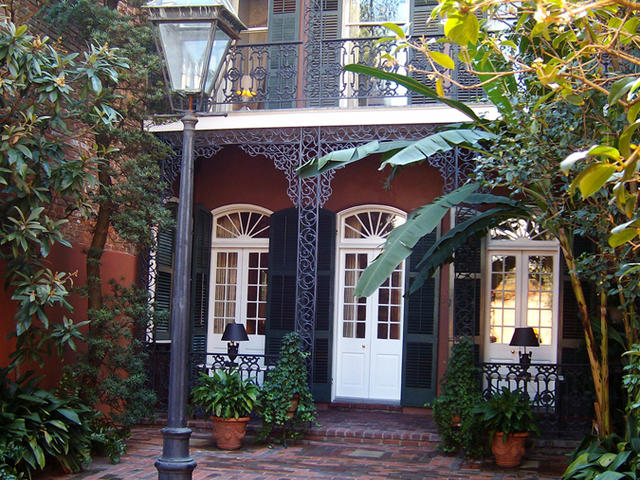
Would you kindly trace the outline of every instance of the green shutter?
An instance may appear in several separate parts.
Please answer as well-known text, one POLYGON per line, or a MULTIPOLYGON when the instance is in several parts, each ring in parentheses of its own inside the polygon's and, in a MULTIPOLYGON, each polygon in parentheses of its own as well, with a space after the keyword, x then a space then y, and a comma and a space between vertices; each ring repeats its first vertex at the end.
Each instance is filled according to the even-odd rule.
MULTIPOLYGON (((438 285, 439 275, 437 274, 425 282, 424 286, 413 294, 405 298, 403 361, 402 397, 401 402, 403 406, 423 406, 427 402, 432 401, 435 396, 436 386, 437 340, 438 285)), ((412 254, 406 262, 407 278, 407 287, 417 273, 416 266, 436 239, 438 235, 434 232, 421 239, 414 248, 412 254)))
MULTIPOLYGON (((270 218, 270 231, 267 316, 266 323, 266 354, 275 354, 279 352, 282 337, 295 329, 296 284, 298 229, 297 209, 290 208, 272 214, 270 218)), ((335 214, 327 210, 319 210, 317 266, 316 317, 313 364, 314 368, 313 389, 314 398, 319 401, 329 401, 331 389, 331 347, 333 324, 333 287, 335 252, 335 214)))
MULTIPOLYGON (((443 28, 438 19, 431 19, 431 13, 438 4, 437 0, 413 0, 411 3, 411 22, 410 33, 413 38, 417 39, 423 36, 428 37, 434 36, 439 37, 444 36, 443 28)), ((418 69, 410 73, 411 77, 424 84, 435 89, 435 80, 428 75, 420 70, 428 70, 427 65, 422 53, 411 49, 408 52, 410 64, 418 69)), ((409 99, 411 104, 419 104, 436 103, 436 101, 425 97, 414 92, 408 92, 409 99)), ((435 48, 442 49, 442 44, 433 44, 430 48, 435 48)))
POLYGON ((321 41, 317 46, 316 55, 320 58, 319 72, 308 77, 307 81, 315 85, 315 93, 309 96, 307 107, 318 107, 337 106, 340 95, 340 87, 343 81, 343 75, 341 61, 341 56, 343 44, 339 42, 325 42, 341 38, 341 0, 322 0, 320 16, 321 20, 321 41))
POLYGON ((190 348, 192 353, 205 354, 206 350, 208 315, 209 286, 212 222, 212 214, 207 209, 200 205, 195 205, 194 210, 192 261, 191 305, 190 311, 191 329, 191 339, 190 348))
POLYGON ((269 257, 267 307, 265 353, 270 354, 278 354, 281 344, 282 337, 295 328, 296 286, 297 252, 297 211, 294 207, 271 214, 270 222, 269 257))
MULTIPOLYGON (((157 238, 156 267, 156 279, 154 297, 156 315, 154 334, 154 340, 159 341, 170 340, 170 315, 173 269, 174 245, 176 231, 174 226, 166 230, 159 231, 157 238)), ((173 218, 175 219, 177 211, 177 204, 173 203, 169 203, 167 207, 171 212, 173 218)))
MULTIPOLYGON (((268 109, 287 108, 294 108, 297 95, 297 75, 290 75, 291 71, 298 72, 298 54, 293 54, 290 46, 279 47, 277 44, 269 47, 267 86, 266 92, 268 109), (283 100, 285 92, 291 93, 287 100, 283 100)), ((299 0, 269 0, 268 37, 268 43, 289 42, 295 42, 299 40, 299 0)))
POLYGON ((335 214, 331 211, 320 209, 319 214, 317 263, 316 314, 313 365, 313 377, 312 392, 315 400, 329 402, 331 398, 331 352, 333 325, 334 290, 333 286, 335 262, 335 247, 336 233, 335 214))
POLYGON ((438 4, 438 0, 413 0, 411 4, 411 34, 413 37, 430 36, 443 36, 444 32, 443 27, 438 18, 431 19, 431 13, 438 4))

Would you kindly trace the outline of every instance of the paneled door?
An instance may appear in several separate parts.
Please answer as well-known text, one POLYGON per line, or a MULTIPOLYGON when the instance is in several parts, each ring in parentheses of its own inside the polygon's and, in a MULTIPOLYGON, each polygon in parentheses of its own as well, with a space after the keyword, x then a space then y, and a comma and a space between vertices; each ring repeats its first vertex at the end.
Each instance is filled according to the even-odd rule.
POLYGON ((362 249, 352 250, 342 249, 340 256, 340 267, 339 302, 337 320, 337 372, 336 397, 399 401, 401 389, 403 296, 404 282, 403 265, 398 266, 392 274, 378 289, 374 294, 366 298, 355 298, 353 294, 358 280, 364 269, 380 252, 376 249, 362 249))

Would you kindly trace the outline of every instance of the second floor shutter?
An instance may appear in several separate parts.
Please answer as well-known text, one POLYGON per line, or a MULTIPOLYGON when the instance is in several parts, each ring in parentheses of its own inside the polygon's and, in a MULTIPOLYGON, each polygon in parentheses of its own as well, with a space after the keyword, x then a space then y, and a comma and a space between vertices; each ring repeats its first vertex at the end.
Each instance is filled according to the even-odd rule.
POLYGON ((269 0, 268 33, 268 42, 276 45, 269 45, 267 84, 266 88, 267 104, 269 109, 286 108, 295 108, 295 101, 299 96, 297 90, 297 74, 299 70, 297 49, 289 44, 299 40, 299 9, 298 0, 269 0), (286 41, 289 45, 277 45, 286 41))

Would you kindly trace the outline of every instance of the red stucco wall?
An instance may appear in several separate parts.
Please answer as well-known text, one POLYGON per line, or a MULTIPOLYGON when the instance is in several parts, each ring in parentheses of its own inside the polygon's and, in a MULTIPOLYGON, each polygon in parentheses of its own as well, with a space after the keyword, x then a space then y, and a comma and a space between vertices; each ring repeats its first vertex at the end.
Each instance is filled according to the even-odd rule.
MULTIPOLYGON (((116 251, 105 251, 103 258, 102 273, 106 291, 108 287, 108 281, 113 278, 117 280, 124 285, 130 284, 136 280, 137 268, 136 257, 130 254, 116 251)), ((49 257, 50 268, 57 271, 77 272, 73 282, 74 287, 85 285, 86 281, 85 254, 82 246, 75 245, 71 248, 58 246, 53 249, 49 257)), ((13 339, 7 339, 7 335, 13 331, 15 327, 14 317, 16 310, 16 302, 10 300, 10 293, 1 288, 0 293, 0 310, 2 314, 2 320, 0 324, 0 366, 6 366, 9 361, 9 354, 13 351, 15 344, 13 339)), ((62 360, 55 358, 45 360, 42 368, 36 365, 28 366, 22 366, 20 370, 25 371, 30 368, 36 369, 39 373, 45 376, 42 386, 46 388, 54 387, 59 377, 60 369, 64 361, 71 361, 73 354, 62 360)), ((78 322, 86 320, 87 308, 87 300, 74 292, 68 298, 74 309, 73 313, 64 312, 60 309, 53 309, 50 316, 54 322, 59 321, 64 314, 78 322)), ((4 280, 5 266, 3 262, 0 266, 0 273, 4 280)))

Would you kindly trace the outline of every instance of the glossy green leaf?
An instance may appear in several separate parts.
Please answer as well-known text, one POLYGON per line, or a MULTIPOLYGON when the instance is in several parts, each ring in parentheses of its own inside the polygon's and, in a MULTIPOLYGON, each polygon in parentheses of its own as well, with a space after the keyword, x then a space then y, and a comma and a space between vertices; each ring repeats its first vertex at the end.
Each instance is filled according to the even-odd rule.
POLYGON ((455 64, 452 58, 448 55, 437 51, 433 51, 429 50, 428 54, 432 59, 436 63, 443 67, 451 70, 455 69, 455 64))
POLYGON ((614 166, 604 163, 597 163, 589 166, 582 172, 583 174, 578 183, 579 188, 581 193, 584 198, 587 198, 594 194, 604 186, 616 170, 614 166))
POLYGON ((612 84, 609 93, 608 101, 609 105, 613 105, 626 94, 633 86, 637 79, 635 78, 623 78, 618 80, 612 84))

